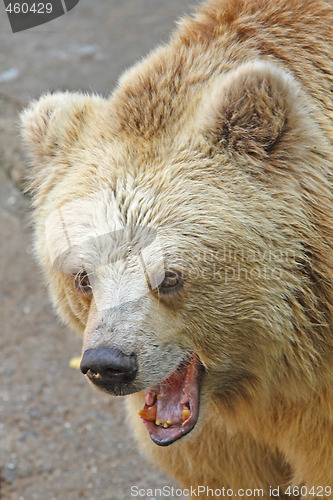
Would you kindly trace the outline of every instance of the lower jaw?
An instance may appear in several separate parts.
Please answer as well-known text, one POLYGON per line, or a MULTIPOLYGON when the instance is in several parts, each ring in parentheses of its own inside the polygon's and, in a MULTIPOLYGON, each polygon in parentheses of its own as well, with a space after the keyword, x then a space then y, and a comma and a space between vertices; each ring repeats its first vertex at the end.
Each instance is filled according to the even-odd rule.
POLYGON ((144 422, 146 427, 153 442, 159 446, 165 447, 170 445, 184 436, 190 432, 194 427, 196 423, 196 419, 192 425, 187 426, 187 427, 183 429, 181 425, 173 427, 169 427, 168 429, 164 429, 158 426, 153 422, 144 422), (168 435, 162 435, 166 433, 167 431, 168 435))
POLYGON ((181 364, 179 368, 165 380, 152 389, 146 390, 146 402, 144 408, 139 413, 153 442, 160 446, 168 446, 191 432, 195 426, 199 415, 200 397, 200 388, 202 380, 203 371, 203 367, 197 355, 192 353, 187 362, 181 364), (171 408, 171 416, 169 425, 166 415, 171 408), (157 423, 160 419, 160 415, 165 417, 166 422, 157 423))

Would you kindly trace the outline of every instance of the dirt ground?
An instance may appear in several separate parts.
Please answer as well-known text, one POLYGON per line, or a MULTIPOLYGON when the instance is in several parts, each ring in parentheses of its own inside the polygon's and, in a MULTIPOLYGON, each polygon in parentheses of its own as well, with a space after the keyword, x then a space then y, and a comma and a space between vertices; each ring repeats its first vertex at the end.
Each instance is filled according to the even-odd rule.
MULTIPOLYGON (((69 360, 80 353, 81 339, 61 325, 54 316, 41 275, 33 259, 29 213, 30 201, 21 191, 24 160, 18 136, 17 113, 31 99, 48 90, 62 89, 94 91, 107 95, 115 84, 120 73, 162 40, 166 40, 175 20, 183 13, 190 11, 191 0, 80 0, 79 4, 69 13, 43 26, 21 33, 11 33, 3 2, 0 2, 0 282, 1 353, 0 374, 0 500, 130 500, 132 484, 151 489, 178 485, 158 472, 140 456, 124 421, 124 407, 121 399, 104 396, 91 388, 79 371, 69 368, 69 360)), ((146 493, 140 499, 161 500, 162 495, 146 493)))

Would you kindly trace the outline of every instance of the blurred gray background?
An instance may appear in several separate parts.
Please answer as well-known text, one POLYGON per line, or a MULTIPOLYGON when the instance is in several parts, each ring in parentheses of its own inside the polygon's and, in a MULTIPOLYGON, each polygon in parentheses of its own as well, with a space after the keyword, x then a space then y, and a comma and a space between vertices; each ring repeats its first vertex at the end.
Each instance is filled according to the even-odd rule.
MULTIPOLYGON (((84 379, 80 372, 69 367, 69 360, 81 352, 81 339, 61 325, 54 315, 40 273, 33 260, 29 216, 30 200, 22 194, 23 156, 18 135, 17 114, 22 107, 45 91, 58 89, 81 90, 108 95, 122 72, 162 41, 166 41, 177 20, 198 2, 188 0, 80 0, 79 4, 67 14, 40 27, 13 34, 3 4, 0 0, 0 308, 0 500, 126 500, 131 498, 130 485, 153 489, 177 483, 159 473, 140 455, 124 422, 124 408, 121 399, 107 397, 94 391, 84 379)), ((159 496, 146 496, 141 499, 160 500, 159 496)))

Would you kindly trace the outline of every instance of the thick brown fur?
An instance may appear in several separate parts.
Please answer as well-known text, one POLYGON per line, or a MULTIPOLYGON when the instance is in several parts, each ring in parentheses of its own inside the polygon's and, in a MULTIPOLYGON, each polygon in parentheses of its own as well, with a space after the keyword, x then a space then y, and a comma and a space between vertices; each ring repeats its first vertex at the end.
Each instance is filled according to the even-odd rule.
MULTIPOLYGON (((212 488, 264 488, 264 498, 269 498, 269 487, 280 487, 280 499, 288 485, 306 486, 304 498, 322 498, 319 487, 333 486, 333 183, 333 2, 323 0, 213 0, 200 7, 194 16, 183 20, 169 42, 124 74, 110 99, 71 93, 47 95, 31 105, 22 116, 23 132, 31 157, 30 188, 34 197, 37 254, 49 284, 52 298, 62 318, 83 334, 86 348, 99 342, 96 332, 119 348, 136 347, 143 361, 136 394, 127 396, 129 422, 146 454, 186 486, 207 485, 212 488), (68 230, 70 235, 85 225, 87 231, 96 224, 103 231, 132 225, 153 226, 161 237, 166 266, 179 269, 187 276, 184 292, 166 302, 150 295, 141 300, 139 310, 129 308, 115 317, 98 310, 88 298, 78 294, 71 276, 52 266, 45 236, 45 222, 51 213, 78 199, 68 230), (206 370, 202 383, 199 421, 191 433, 165 449, 154 445, 136 412, 143 406, 143 389, 160 381, 174 369, 185 350, 197 352, 206 370), (84 213, 85 198, 99 193, 105 212, 84 213), (152 355, 150 343, 157 343, 160 350, 152 355), (105 214, 112 201, 112 208, 106 219, 105 214)), ((117 284, 127 295, 134 285, 126 278, 117 284)), ((104 293, 113 295, 105 284, 104 293)))

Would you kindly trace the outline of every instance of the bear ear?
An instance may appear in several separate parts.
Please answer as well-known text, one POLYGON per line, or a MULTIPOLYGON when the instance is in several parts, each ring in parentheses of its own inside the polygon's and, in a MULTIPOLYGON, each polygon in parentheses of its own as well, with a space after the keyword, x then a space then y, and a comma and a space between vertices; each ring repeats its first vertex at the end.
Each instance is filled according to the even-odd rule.
POLYGON ((79 136, 79 132, 90 114, 98 108, 102 98, 95 96, 89 96, 79 93, 60 92, 52 94, 46 94, 38 100, 31 103, 29 107, 20 114, 21 124, 21 130, 25 146, 31 161, 31 167, 28 173, 29 184, 26 190, 35 192, 41 189, 45 184, 55 180, 55 176, 64 167, 59 156, 63 151, 65 155, 67 150, 79 136))
POLYGON ((57 145, 56 138, 61 130, 61 122, 65 123, 69 114, 72 115, 74 101, 77 105, 78 98, 78 94, 64 93, 61 92, 52 94, 46 94, 36 101, 34 101, 20 114, 22 135, 27 149, 33 161, 42 162, 53 156, 57 145))
POLYGON ((202 132, 207 140, 228 151, 245 153, 261 157, 273 154, 283 148, 284 152, 296 139, 298 144, 313 133, 314 128, 309 119, 310 109, 305 103, 299 85, 291 74, 270 62, 262 61, 256 61, 242 64, 237 70, 233 70, 217 83, 210 97, 201 110, 201 118, 202 132))

